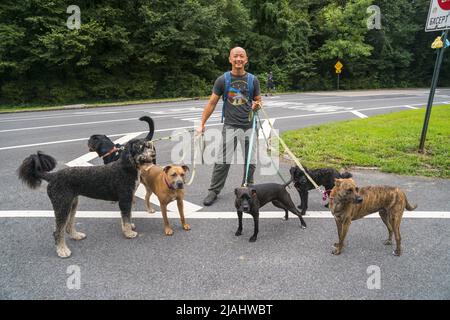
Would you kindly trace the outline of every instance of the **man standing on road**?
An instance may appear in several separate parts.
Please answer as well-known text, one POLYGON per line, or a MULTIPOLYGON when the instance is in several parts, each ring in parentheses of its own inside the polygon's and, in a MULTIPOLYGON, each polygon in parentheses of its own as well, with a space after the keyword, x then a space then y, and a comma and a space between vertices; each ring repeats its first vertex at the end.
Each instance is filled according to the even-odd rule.
MULTIPOLYGON (((254 76, 245 71, 245 66, 248 62, 248 58, 245 50, 240 47, 235 47, 230 51, 229 60, 232 67, 231 72, 228 72, 216 79, 209 101, 203 112, 200 127, 196 130, 199 134, 205 132, 205 124, 213 112, 221 96, 225 96, 222 114, 225 120, 222 131, 222 141, 216 162, 214 166, 209 192, 203 202, 205 206, 209 206, 213 204, 224 185, 227 177, 230 166, 230 161, 238 143, 244 147, 245 152, 244 158, 246 164, 249 150, 249 138, 251 133, 252 127, 251 111, 260 109, 261 103, 261 97, 259 80, 254 76)), ((246 182, 253 184, 253 177, 256 165, 251 162, 250 163, 247 181, 245 181, 245 172, 246 166, 244 166, 244 171, 243 184, 246 182)), ((256 143, 253 143, 252 154, 254 158, 255 155, 256 143)))
POLYGON ((273 76, 272 71, 270 71, 267 77, 267 92, 266 96, 268 95, 272 96, 272 90, 276 89, 273 81, 273 76))

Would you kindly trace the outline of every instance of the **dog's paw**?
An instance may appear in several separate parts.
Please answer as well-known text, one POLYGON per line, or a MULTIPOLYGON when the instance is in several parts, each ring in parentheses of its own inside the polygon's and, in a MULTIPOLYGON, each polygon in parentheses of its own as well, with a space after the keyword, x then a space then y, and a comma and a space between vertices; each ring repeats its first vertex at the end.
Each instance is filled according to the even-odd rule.
POLYGON ((136 227, 134 223, 129 224, 131 225, 131 229, 134 230, 136 229, 136 227))
POLYGON ((258 239, 257 238, 256 236, 252 236, 249 240, 249 242, 254 242, 258 239))
POLYGON ((71 252, 69 248, 65 246, 63 247, 57 247, 56 251, 58 256, 62 258, 67 258, 71 256, 71 252))
POLYGON ((80 232, 76 232, 70 235, 71 239, 79 241, 82 240, 86 239, 86 234, 80 232))
POLYGON ((127 239, 131 239, 137 237, 138 233, 134 231, 130 230, 126 231, 125 230, 124 234, 127 239))
POLYGON ((391 253, 395 256, 400 256, 401 254, 401 250, 396 250, 398 249, 395 250, 391 253))
POLYGON ((384 243, 382 244, 387 245, 392 245, 392 240, 388 239, 382 242, 384 243))
POLYGON ((241 236, 242 234, 242 230, 238 230, 237 232, 236 230, 235 236, 241 236))
POLYGON ((306 229, 307 228, 306 224, 303 225, 302 223, 300 226, 301 229, 306 229))
POLYGON ((335 255, 340 255, 341 251, 340 249, 336 248, 335 247, 332 251, 332 254, 335 255))
POLYGON ((164 231, 166 236, 172 236, 174 232, 173 231, 171 228, 165 228, 165 229, 164 231))
POLYGON ((190 230, 191 230, 191 228, 189 224, 186 223, 183 225, 183 229, 187 231, 190 230))
POLYGON ((151 207, 149 208, 148 208, 147 212, 151 214, 155 213, 157 211, 153 208, 151 207))

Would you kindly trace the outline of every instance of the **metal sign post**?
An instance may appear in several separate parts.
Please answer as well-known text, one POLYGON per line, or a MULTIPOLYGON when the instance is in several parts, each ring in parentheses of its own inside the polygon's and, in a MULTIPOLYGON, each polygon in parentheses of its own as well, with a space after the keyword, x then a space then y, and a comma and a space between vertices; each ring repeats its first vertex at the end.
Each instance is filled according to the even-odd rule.
POLYGON ((428 126, 436 88, 437 87, 439 75, 445 48, 446 50, 446 42, 448 35, 448 29, 450 29, 450 0, 431 0, 425 31, 427 32, 434 31, 445 30, 441 38, 443 45, 438 51, 436 60, 427 107, 419 147, 419 152, 424 154, 424 148, 428 126))
POLYGON ((339 87, 340 75, 342 71, 343 65, 340 61, 337 61, 337 62, 334 67, 335 67, 337 76, 337 90, 339 90, 339 87))

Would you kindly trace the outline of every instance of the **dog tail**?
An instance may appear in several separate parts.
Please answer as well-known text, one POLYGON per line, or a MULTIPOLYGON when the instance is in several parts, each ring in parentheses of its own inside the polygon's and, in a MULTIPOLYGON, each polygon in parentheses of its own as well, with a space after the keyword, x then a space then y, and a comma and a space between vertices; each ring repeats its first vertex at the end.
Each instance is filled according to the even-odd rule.
POLYGON ((139 118, 139 120, 147 122, 149 126, 149 132, 147 136, 146 135, 145 140, 149 141, 150 140, 153 138, 154 132, 155 131, 154 122, 151 117, 147 116, 143 116, 139 118))
POLYGON ((416 209, 418 205, 417 204, 413 205, 409 204, 408 200, 407 199, 405 194, 405 200, 406 204, 405 208, 409 211, 412 211, 416 209))
POLYGON ((50 177, 51 176, 47 173, 52 170, 56 167, 57 162, 54 158, 39 151, 35 154, 31 155, 24 159, 17 171, 20 180, 27 184, 31 189, 35 189, 41 185, 42 179, 49 181, 50 177))
POLYGON ((348 172, 342 172, 344 173, 340 173, 340 177, 343 179, 348 179, 352 177, 352 174, 348 172))

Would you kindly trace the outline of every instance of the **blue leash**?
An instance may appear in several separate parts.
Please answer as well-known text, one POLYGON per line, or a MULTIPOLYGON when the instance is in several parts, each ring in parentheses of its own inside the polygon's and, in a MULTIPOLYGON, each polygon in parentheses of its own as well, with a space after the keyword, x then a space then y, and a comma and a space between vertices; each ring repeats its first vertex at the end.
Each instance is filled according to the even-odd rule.
MULTIPOLYGON (((249 148, 248 152, 246 168, 244 188, 245 187, 248 185, 248 176, 251 158, 252 158, 252 152, 254 140, 255 133, 256 127, 256 118, 255 113, 257 112, 253 112, 252 115, 253 119, 252 128, 252 132, 250 140, 249 148)), ((245 150, 245 145, 244 148, 245 150)))

